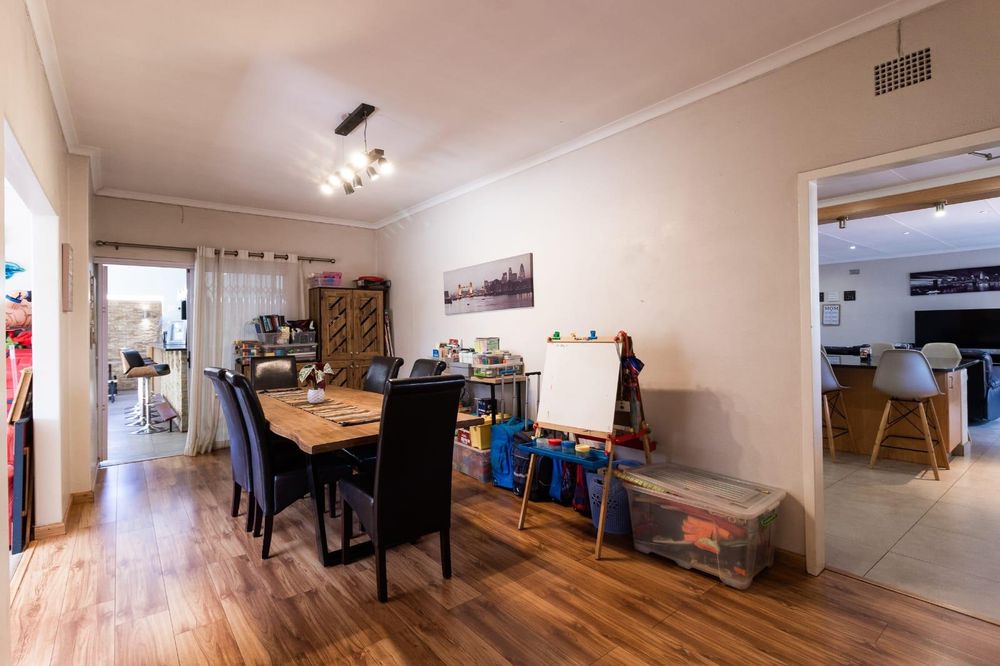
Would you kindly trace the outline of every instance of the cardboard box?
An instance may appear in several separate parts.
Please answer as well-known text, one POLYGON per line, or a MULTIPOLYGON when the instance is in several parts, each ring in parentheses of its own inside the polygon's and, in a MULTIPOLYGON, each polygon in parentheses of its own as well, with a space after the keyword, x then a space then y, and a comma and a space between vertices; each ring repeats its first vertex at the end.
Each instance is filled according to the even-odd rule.
POLYGON ((453 469, 480 481, 487 482, 492 480, 492 473, 489 450, 481 450, 456 442, 453 451, 453 469))

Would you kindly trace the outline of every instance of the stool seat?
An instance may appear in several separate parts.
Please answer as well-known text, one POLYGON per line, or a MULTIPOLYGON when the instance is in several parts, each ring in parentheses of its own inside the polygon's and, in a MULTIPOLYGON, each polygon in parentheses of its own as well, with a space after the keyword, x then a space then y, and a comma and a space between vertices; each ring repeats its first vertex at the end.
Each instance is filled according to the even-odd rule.
POLYGON ((156 363, 150 359, 144 358, 136 349, 124 348, 120 351, 123 373, 124 377, 137 379, 139 383, 140 397, 136 406, 131 413, 132 421, 126 421, 130 425, 137 425, 141 426, 140 430, 135 431, 131 434, 148 434, 162 430, 152 426, 150 409, 152 404, 148 379, 171 374, 170 365, 156 363))

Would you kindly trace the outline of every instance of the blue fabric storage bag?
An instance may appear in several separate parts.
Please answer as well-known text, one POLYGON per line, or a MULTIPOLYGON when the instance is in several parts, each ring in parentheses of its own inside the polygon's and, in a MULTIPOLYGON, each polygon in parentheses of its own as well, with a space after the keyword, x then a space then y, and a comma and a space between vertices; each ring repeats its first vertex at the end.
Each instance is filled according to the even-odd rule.
MULTIPOLYGON (((491 462, 493 478, 493 484, 498 487, 509 489, 513 489, 513 476, 514 468, 513 455, 515 443, 514 435, 519 432, 525 430, 525 420, 518 418, 512 418, 505 422, 496 424, 491 427, 491 462)), ((527 424, 530 429, 531 422, 527 424)))

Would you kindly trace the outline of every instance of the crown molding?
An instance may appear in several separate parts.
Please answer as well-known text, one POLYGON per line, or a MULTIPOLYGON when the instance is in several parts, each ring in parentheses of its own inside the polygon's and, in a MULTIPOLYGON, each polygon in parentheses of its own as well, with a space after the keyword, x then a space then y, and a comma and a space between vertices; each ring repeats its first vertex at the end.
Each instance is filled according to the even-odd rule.
POLYGON ((196 208, 250 215, 335 225, 373 230, 372 224, 362 221, 305 214, 293 212, 234 205, 222 203, 145 193, 109 188, 104 188, 96 192, 96 196, 149 202, 191 208, 196 208))
POLYGON ((375 222, 374 228, 379 229, 441 204, 590 145, 763 75, 838 44, 939 4, 944 0, 897 0, 789 46, 702 84, 628 115, 570 141, 526 159, 498 172, 470 182, 409 207, 375 222))

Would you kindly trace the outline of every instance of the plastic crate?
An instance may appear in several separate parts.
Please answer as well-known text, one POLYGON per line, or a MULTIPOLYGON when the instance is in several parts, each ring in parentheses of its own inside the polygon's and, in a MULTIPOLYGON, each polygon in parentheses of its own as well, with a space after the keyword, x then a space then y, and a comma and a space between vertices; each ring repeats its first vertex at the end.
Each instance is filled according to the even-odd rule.
POLYGON ((778 507, 785 495, 784 491, 717 474, 671 464, 658 464, 620 471, 618 476, 626 481, 634 546, 639 552, 656 554, 671 559, 684 568, 693 568, 716 576, 726 584, 737 589, 746 589, 758 573, 773 563, 773 529, 778 516, 778 507))
POLYGON ((462 443, 456 439, 453 451, 453 469, 463 474, 484 482, 492 479, 492 472, 490 450, 480 450, 462 443))

